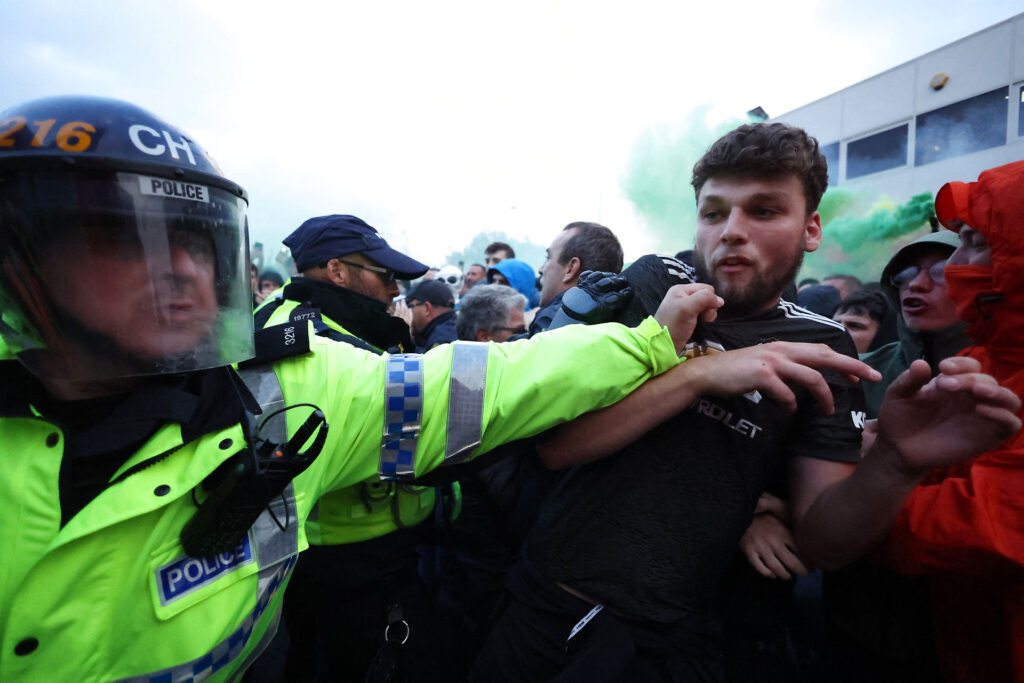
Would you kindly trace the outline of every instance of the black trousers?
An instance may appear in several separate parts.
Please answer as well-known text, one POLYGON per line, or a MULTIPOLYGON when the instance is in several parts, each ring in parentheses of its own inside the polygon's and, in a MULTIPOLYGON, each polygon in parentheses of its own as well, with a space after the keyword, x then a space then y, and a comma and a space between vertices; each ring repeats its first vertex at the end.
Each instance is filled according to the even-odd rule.
MULTIPOLYGON (((377 678, 397 682, 450 681, 449 664, 463 640, 456 619, 440 611, 417 573, 417 556, 410 552, 400 564, 393 555, 388 563, 380 562, 358 567, 347 566, 355 560, 352 546, 312 546, 300 556, 284 601, 284 617, 289 639, 284 681, 339 681, 363 683, 384 649, 389 650, 386 657, 394 655, 394 661, 385 663, 387 678, 377 678), (385 631, 388 627, 389 609, 396 605, 401 610, 400 619, 408 624, 408 639, 385 649, 385 631)), ((391 636, 396 640, 404 639, 406 627, 402 626, 392 626, 391 636)), ((367 544, 384 548, 390 540, 376 539, 367 544)), ((360 563, 375 553, 364 553, 360 563)))
POLYGON ((629 682, 720 683, 724 681, 720 651, 701 637, 691 637, 677 627, 626 622, 603 609, 569 640, 570 631, 593 609, 592 605, 569 594, 521 560, 509 573, 507 606, 489 636, 474 665, 470 680, 481 683, 557 681, 563 683, 629 682))

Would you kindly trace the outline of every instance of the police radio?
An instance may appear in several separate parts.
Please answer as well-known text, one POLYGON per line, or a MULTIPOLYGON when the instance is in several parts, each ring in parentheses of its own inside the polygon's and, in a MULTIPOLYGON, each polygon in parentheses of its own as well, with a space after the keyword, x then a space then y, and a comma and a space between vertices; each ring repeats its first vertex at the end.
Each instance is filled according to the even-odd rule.
POLYGON ((257 519, 273 500, 281 494, 290 481, 303 472, 318 456, 325 443, 328 427, 324 414, 315 408, 311 415, 285 444, 276 444, 266 439, 252 438, 249 447, 241 451, 218 468, 219 479, 211 492, 182 530, 180 540, 185 551, 189 556, 198 558, 209 557, 234 550, 257 519), (316 432, 316 436, 308 449, 304 451, 298 450, 316 432))

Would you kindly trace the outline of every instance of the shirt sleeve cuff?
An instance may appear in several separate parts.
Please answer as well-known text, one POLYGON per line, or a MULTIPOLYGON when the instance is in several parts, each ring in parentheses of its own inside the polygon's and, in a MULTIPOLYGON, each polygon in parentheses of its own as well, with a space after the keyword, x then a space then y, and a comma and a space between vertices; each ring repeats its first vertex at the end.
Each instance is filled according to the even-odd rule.
POLYGON ((655 320, 653 316, 648 316, 634 329, 648 340, 648 353, 652 362, 652 374, 657 375, 676 366, 684 360, 676 354, 675 346, 668 328, 664 327, 655 320))

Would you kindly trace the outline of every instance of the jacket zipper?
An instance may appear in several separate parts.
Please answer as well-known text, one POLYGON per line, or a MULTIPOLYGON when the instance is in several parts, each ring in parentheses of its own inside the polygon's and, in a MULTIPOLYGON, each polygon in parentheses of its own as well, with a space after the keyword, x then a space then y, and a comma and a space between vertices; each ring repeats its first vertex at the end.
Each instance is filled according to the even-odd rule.
POLYGON ((117 477, 108 483, 108 487, 118 483, 124 480, 134 474, 144 470, 153 465, 165 459, 175 452, 182 448, 187 444, 179 444, 166 451, 150 457, 132 466, 123 472, 117 477))

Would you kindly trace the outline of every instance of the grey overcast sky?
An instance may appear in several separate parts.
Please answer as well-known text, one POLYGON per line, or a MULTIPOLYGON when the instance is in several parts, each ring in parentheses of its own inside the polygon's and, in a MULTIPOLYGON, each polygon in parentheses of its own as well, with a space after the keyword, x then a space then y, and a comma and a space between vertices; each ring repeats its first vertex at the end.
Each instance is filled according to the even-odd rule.
POLYGON ((756 106, 778 115, 1024 11, 1021 0, 937 0, 927 3, 900 0, 679 2, 584 0, 501 3, 485 1, 263 2, 256 0, 66 0, 0 3, 0 109, 35 97, 72 93, 119 97, 136 103, 190 132, 219 162, 226 174, 249 190, 251 236, 273 248, 306 217, 330 213, 355 213, 377 227, 394 246, 435 265, 482 230, 499 230, 546 245, 563 225, 573 220, 599 220, 619 233, 629 260, 651 248, 645 226, 618 188, 634 138, 649 126, 682 121, 696 106, 711 104, 711 117, 736 117, 756 106))

